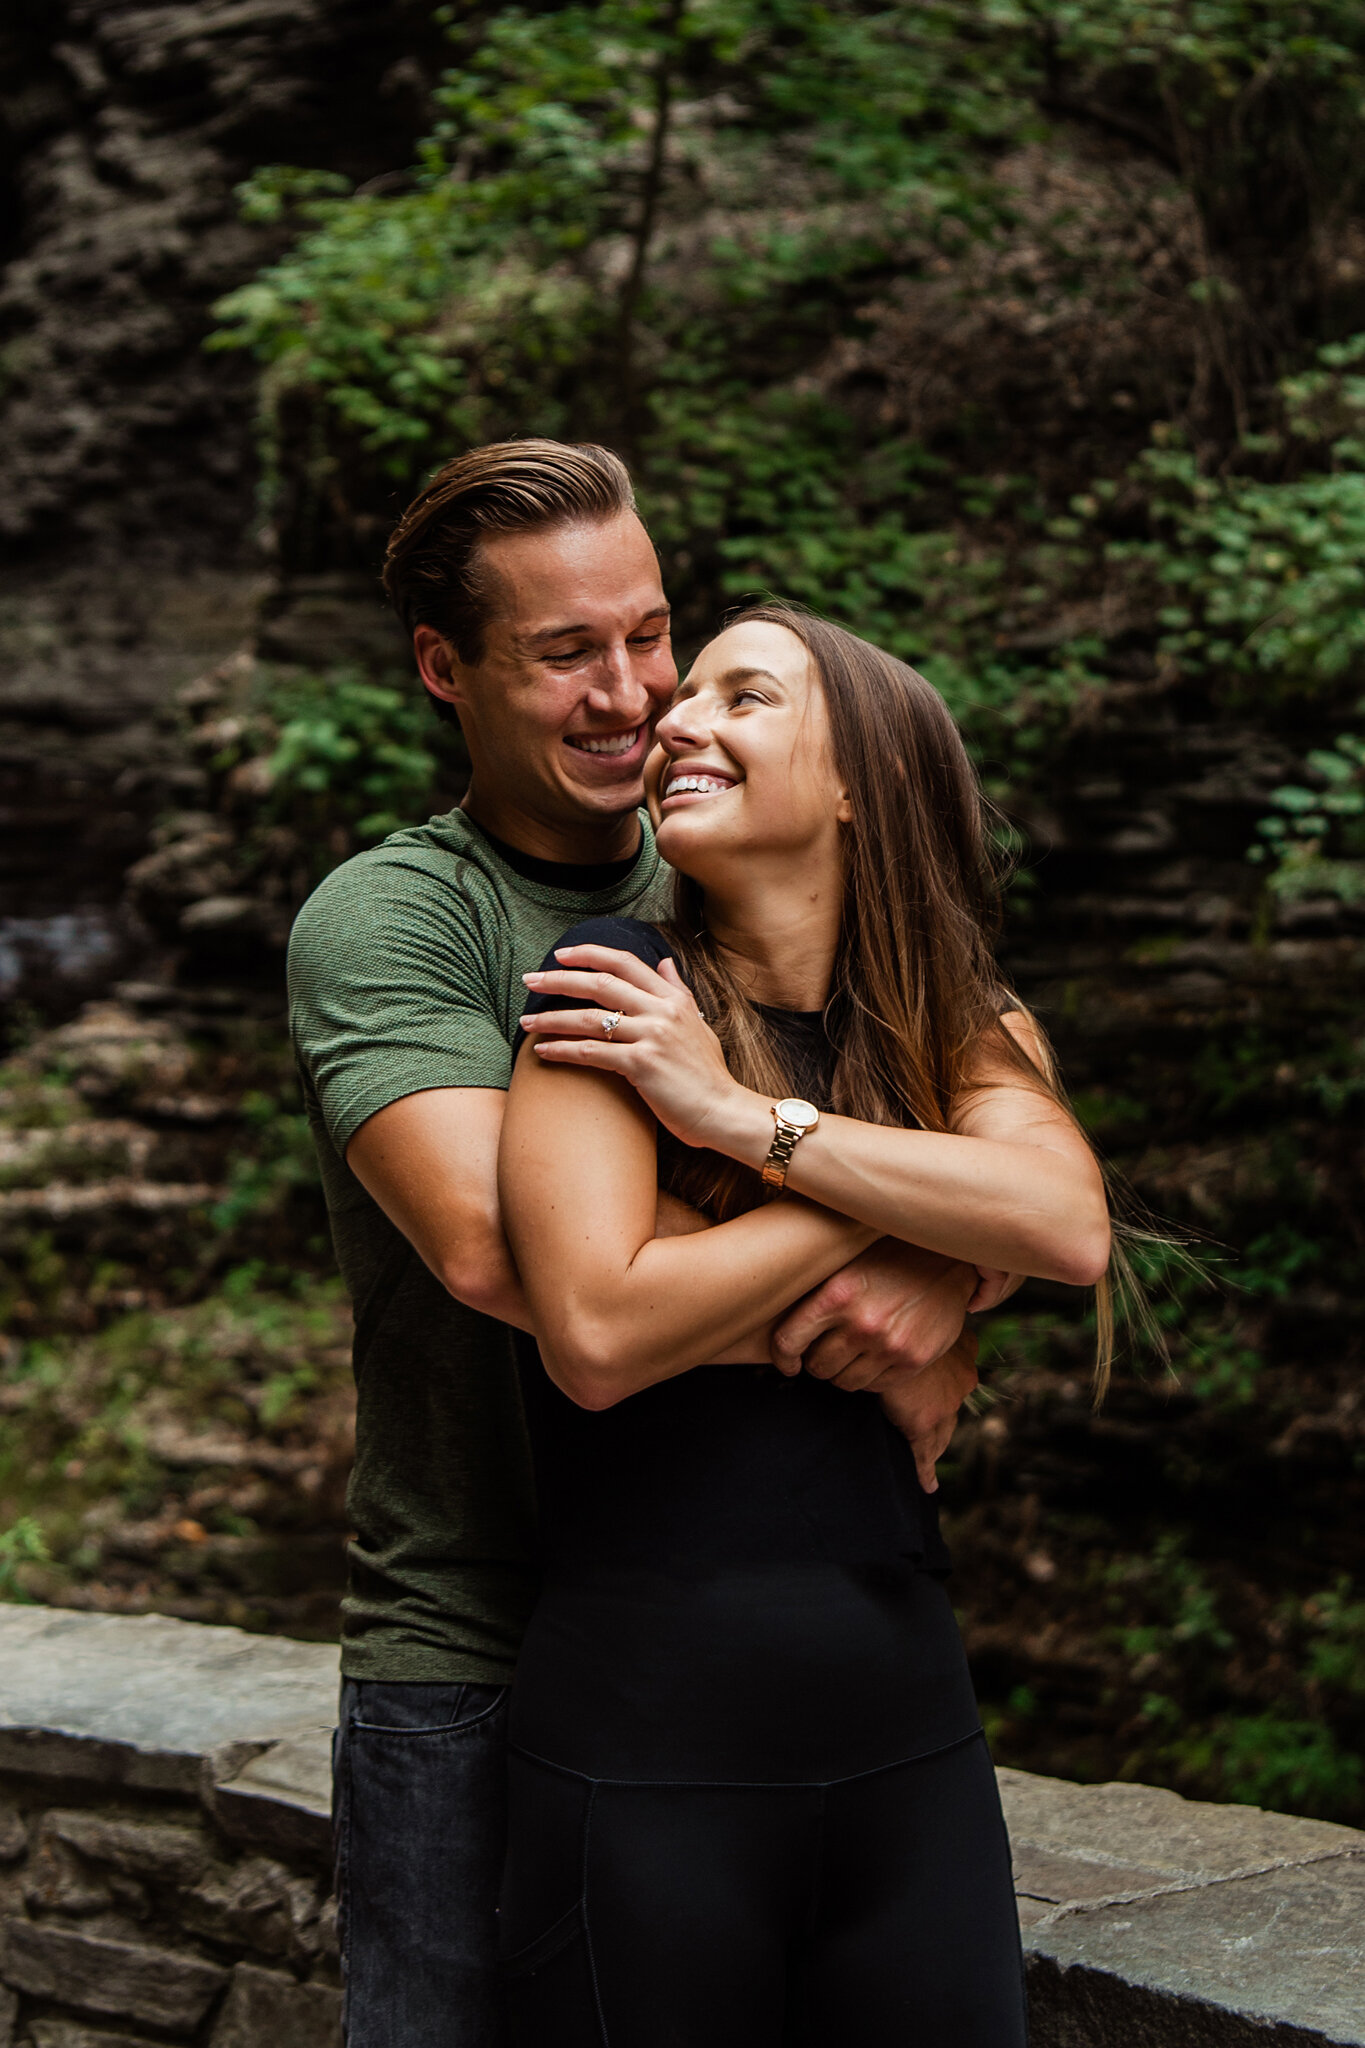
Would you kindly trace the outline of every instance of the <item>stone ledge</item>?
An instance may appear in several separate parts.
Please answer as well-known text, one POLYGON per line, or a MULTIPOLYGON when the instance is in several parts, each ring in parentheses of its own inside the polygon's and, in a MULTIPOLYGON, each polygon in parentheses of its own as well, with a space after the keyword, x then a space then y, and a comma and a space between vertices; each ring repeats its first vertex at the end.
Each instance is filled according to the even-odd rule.
POLYGON ((334 1722, 338 1680, 335 1648, 186 1623, 155 1615, 128 1618, 32 1607, 0 1608, 0 1771, 156 1792, 197 1793, 205 1776, 231 1778, 275 1742, 328 1734, 334 1722))
MULTIPOLYGON (((1086 1786, 1003 1769, 998 1775, 1015 1853, 1016 1883, 1029 1979, 1034 2048, 1365 2048, 1365 1833, 1292 1816, 1185 1800, 1160 1788, 1121 1784, 1086 1786)), ((194 1883, 202 1852, 187 1824, 95 1818, 88 1806, 176 1798, 245 1854, 320 1873, 329 1857, 330 1738, 337 1688, 335 1649, 152 1617, 132 1619, 0 1606, 0 1777, 41 1792, 48 1811, 38 1837, 152 1881, 194 1883), (88 1804, 68 1813, 62 1786, 88 1804)), ((302 1981, 243 1955, 231 1966, 10 1916, 0 1968, 0 2048, 13 2038, 17 1993, 74 2005, 51 1990, 59 1962, 92 1981, 85 2009, 174 2030, 203 2025, 212 2048, 330 2048, 336 2039, 338 1994, 328 1982, 302 1981)), ((120 2048, 124 2038, 39 2014, 17 2021, 36 2048, 120 2048)), ((23 1854, 24 1830, 4 1853, 23 1854)))
POLYGON ((1365 1834, 1348 1828, 1252 1808, 1189 1801, 1161 1788, 1121 1784, 1083 1786, 1002 1769, 999 1776, 1015 1857, 1016 1887, 1029 1974, 1035 2048, 1203 2048, 1288 2048, 1289 2043, 1365 2048, 1365 1834))

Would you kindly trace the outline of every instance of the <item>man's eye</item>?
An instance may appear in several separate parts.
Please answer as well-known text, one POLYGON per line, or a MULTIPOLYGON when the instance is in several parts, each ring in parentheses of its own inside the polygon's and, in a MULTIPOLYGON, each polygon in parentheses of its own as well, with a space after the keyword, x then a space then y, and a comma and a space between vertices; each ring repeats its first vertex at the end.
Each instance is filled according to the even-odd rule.
POLYGON ((630 644, 636 648, 652 649, 660 645, 666 637, 664 633, 659 632, 647 635, 633 636, 630 644))
POLYGON ((551 663, 567 665, 580 661, 585 658, 589 650, 582 647, 565 650, 560 650, 546 656, 551 663))

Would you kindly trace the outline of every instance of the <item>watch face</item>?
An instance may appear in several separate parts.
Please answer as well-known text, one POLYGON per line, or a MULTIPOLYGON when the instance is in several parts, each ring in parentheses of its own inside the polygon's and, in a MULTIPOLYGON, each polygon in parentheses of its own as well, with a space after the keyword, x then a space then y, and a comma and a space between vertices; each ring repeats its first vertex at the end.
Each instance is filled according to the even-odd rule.
POLYGON ((814 1126, 819 1121, 819 1111, 810 1102, 797 1098, 788 1098, 776 1104, 775 1115, 784 1123, 805 1130, 814 1126))

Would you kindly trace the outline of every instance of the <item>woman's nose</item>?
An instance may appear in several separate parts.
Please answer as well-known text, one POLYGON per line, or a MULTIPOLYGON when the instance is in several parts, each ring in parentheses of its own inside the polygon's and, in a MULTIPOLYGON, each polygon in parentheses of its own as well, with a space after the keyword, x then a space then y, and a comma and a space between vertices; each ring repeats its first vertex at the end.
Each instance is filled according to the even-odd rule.
POLYGON ((705 722, 697 714, 695 704, 689 702, 672 706, 656 723, 655 736, 657 741, 671 751, 679 752, 706 744, 705 722))

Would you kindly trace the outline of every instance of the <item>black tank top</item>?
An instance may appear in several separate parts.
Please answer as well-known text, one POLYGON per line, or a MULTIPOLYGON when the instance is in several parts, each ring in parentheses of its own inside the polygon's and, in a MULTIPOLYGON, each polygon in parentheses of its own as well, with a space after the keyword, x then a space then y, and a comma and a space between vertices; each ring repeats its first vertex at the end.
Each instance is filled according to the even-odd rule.
MULTIPOLYGON (((595 1414, 577 1407, 550 1382, 531 1339, 521 1340, 522 1378, 539 1495, 544 1585, 517 1668, 511 1735, 517 1747, 592 1777, 652 1781, 801 1783, 854 1775, 937 1749, 975 1732, 979 1717, 942 1576, 949 1566, 932 1497, 921 1492, 910 1450, 871 1394, 849 1394, 805 1375, 789 1380, 769 1366, 700 1366, 595 1414)), ((791 1087, 826 1107, 833 1055, 820 1014, 768 1013, 791 1052, 791 1087)), ((658 930, 633 920, 595 919, 575 927, 562 942, 611 944, 656 966, 670 951, 658 930)), ((527 1008, 563 1007, 562 998, 531 998, 527 1008)))

